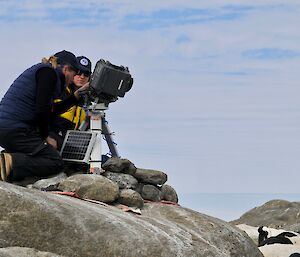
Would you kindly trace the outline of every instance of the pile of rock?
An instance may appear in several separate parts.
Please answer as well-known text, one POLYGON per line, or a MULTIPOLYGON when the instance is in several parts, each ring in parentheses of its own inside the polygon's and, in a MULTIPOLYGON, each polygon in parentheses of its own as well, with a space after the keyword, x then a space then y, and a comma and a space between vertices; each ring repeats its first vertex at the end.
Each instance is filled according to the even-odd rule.
POLYGON ((137 168, 129 160, 116 158, 111 158, 106 162, 104 163, 102 168, 106 171, 103 175, 118 184, 121 190, 128 189, 134 190, 140 194, 143 199, 152 201, 157 202, 164 200, 178 203, 178 197, 176 191, 170 186, 165 184, 167 180, 167 174, 161 171, 137 168))
POLYGON ((178 197, 176 191, 169 185, 165 184, 167 180, 167 174, 161 171, 137 168, 133 163, 126 159, 122 159, 114 157, 107 160, 102 166, 104 171, 102 175, 86 174, 76 174, 68 177, 64 172, 53 178, 40 180, 39 180, 32 185, 33 188, 48 191, 58 190, 61 191, 74 192, 82 198, 86 198, 99 201, 106 203, 118 203, 133 207, 143 208, 144 200, 159 202, 164 200, 176 203, 178 202, 178 197))

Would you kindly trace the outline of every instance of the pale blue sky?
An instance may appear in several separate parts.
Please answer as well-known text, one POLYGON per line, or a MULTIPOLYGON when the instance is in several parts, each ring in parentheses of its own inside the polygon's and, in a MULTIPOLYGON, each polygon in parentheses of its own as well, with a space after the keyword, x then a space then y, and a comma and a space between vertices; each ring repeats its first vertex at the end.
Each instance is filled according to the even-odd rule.
POLYGON ((142 168, 160 169, 169 175, 169 184, 175 187, 179 194, 206 192, 220 193, 225 192, 299 192, 300 148, 300 104, 299 100, 300 62, 300 2, 287 0, 252 1, 248 3, 236 0, 222 1, 95 1, 36 1, 0 1, 0 25, 1 41, 0 58, 1 82, 0 97, 4 94, 15 77, 27 67, 62 49, 70 50, 77 55, 86 55, 95 63, 100 57, 118 65, 128 66, 135 80, 133 88, 124 98, 110 105, 107 116, 111 129, 115 132, 120 154, 142 168))

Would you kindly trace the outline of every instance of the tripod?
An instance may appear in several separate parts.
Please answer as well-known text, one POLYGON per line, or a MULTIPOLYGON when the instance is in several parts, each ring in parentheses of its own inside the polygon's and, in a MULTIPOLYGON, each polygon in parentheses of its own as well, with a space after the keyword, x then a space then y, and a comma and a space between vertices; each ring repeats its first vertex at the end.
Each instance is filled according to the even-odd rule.
POLYGON ((112 137, 113 133, 111 131, 105 118, 105 112, 108 108, 108 104, 97 102, 100 100, 96 99, 94 104, 88 107, 88 114, 86 119, 79 128, 80 131, 87 131, 89 125, 89 131, 96 134, 95 141, 91 152, 89 161, 90 167, 90 173, 101 174, 102 172, 101 166, 102 162, 102 156, 101 152, 102 148, 101 140, 103 135, 108 146, 110 153, 111 157, 120 157, 116 147, 116 143, 114 142, 112 137))
POLYGON ((105 112, 108 108, 108 104, 115 101, 120 97, 124 97, 127 92, 132 88, 133 80, 129 72, 128 67, 114 65, 102 59, 97 62, 94 70, 91 76, 89 84, 89 89, 81 92, 81 94, 85 99, 85 104, 90 106, 86 109, 88 113, 88 118, 80 127, 77 131, 68 130, 65 137, 60 153, 63 160, 65 161, 86 163, 90 165, 90 172, 95 173, 102 173, 101 165, 103 162, 101 152, 102 148, 101 143, 102 136, 104 136, 110 151, 110 155, 113 157, 120 157, 116 148, 116 144, 112 140, 112 134, 105 119, 105 112), (89 105, 92 100, 92 106, 89 105))

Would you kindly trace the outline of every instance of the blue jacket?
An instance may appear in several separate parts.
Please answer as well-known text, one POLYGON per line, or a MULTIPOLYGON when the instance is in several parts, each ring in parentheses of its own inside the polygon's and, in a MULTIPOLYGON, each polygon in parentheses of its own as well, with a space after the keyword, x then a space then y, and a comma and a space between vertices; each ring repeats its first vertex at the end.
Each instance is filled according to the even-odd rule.
MULTIPOLYGON (((48 64, 39 63, 39 64, 34 65, 26 70, 15 80, 6 93, 0 103, 0 128, 24 128, 35 127, 37 126, 35 113, 36 97, 37 86, 36 79, 36 73, 40 68, 45 67, 52 67, 48 64)), ((61 93, 61 82, 60 78, 61 70, 59 69, 55 69, 57 76, 57 81, 55 89, 52 98, 58 97, 61 93)))

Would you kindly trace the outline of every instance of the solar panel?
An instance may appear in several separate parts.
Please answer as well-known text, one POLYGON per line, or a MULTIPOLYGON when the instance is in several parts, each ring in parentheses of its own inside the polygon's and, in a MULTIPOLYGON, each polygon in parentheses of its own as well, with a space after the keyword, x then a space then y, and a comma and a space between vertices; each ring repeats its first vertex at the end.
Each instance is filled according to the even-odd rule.
POLYGON ((68 130, 65 137, 60 153, 61 156, 63 160, 68 161, 76 162, 89 163, 90 155, 93 148, 93 146, 95 142, 97 133, 93 132, 81 131, 68 130))

